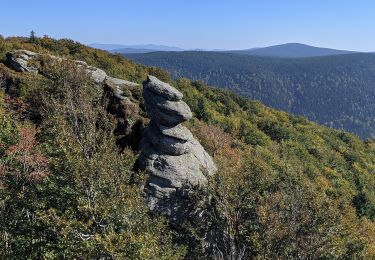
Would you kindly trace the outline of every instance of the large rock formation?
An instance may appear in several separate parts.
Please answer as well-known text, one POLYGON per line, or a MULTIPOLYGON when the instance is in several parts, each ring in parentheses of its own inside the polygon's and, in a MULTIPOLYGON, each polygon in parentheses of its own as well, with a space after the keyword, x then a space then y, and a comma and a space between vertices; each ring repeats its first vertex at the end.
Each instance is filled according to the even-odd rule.
POLYGON ((178 214, 178 208, 184 200, 192 186, 203 185, 207 182, 206 174, 211 175, 215 173, 217 169, 211 158, 204 149, 187 128, 181 125, 181 123, 192 118, 192 114, 187 104, 182 101, 183 94, 168 84, 163 82, 152 76, 148 76, 148 80, 144 82, 143 94, 145 102, 146 110, 152 120, 149 125, 145 130, 144 135, 140 145, 141 153, 139 161, 141 168, 145 169, 149 176, 145 188, 145 195, 148 205, 153 212, 165 214, 173 218, 178 214))

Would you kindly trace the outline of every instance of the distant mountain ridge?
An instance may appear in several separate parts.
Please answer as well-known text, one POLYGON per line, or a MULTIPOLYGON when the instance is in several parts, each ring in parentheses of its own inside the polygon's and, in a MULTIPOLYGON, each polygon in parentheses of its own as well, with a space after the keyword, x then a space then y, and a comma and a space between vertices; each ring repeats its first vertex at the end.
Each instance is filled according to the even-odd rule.
POLYGON ((335 49, 327 48, 316 47, 304 44, 296 43, 288 43, 286 44, 276 45, 262 48, 248 49, 249 50, 228 51, 232 53, 245 54, 259 56, 275 57, 286 58, 293 58, 314 57, 323 56, 338 55, 354 53, 356 52, 352 51, 340 50, 335 49))
POLYGON ((94 43, 88 45, 91 47, 115 53, 121 53, 125 54, 134 53, 148 53, 158 51, 206 51, 223 52, 268 57, 291 58, 295 58, 316 57, 336 55, 355 53, 355 51, 339 50, 328 48, 317 47, 299 43, 289 43, 258 48, 254 48, 242 50, 229 50, 217 49, 209 50, 200 48, 187 50, 177 47, 163 45, 149 44, 128 45, 118 44, 110 44, 94 43))
POLYGON ((144 53, 158 51, 182 51, 184 50, 178 47, 161 45, 151 44, 126 45, 120 44, 108 44, 95 43, 87 45, 93 48, 104 50, 114 53, 144 53))
POLYGON ((154 52, 157 50, 148 49, 126 48, 122 48, 118 49, 110 50, 109 52, 113 53, 128 54, 138 54, 154 52))
POLYGON ((97 43, 88 45, 91 47, 108 51, 114 53, 121 53, 125 54, 134 53, 148 53, 158 51, 208 51, 232 53, 247 55, 262 56, 270 57, 289 58, 317 57, 322 56, 338 55, 356 53, 355 51, 340 50, 328 48, 317 47, 299 43, 289 43, 265 47, 240 50, 235 50, 213 49, 211 50, 198 48, 186 50, 181 48, 162 45, 148 44, 132 45, 110 44, 104 44, 97 43))

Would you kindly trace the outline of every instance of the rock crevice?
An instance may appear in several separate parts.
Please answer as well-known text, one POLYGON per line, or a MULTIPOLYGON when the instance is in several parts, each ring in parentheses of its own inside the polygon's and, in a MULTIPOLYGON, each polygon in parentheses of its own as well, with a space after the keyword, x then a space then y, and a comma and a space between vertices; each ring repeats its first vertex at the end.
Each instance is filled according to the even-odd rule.
POLYGON ((141 170, 142 168, 150 175, 145 186, 145 195, 148 205, 153 212, 164 214, 173 218, 177 214, 176 201, 183 201, 187 193, 183 191, 188 190, 194 186, 204 185, 207 181, 206 175, 212 175, 217 171, 216 167, 212 159, 187 128, 180 124, 192 118, 192 114, 188 105, 182 100, 183 94, 168 84, 163 82, 152 76, 148 76, 148 80, 144 82, 143 97, 144 97, 146 110, 151 119, 149 126, 145 130, 144 135, 140 145, 141 152, 139 161, 141 170))

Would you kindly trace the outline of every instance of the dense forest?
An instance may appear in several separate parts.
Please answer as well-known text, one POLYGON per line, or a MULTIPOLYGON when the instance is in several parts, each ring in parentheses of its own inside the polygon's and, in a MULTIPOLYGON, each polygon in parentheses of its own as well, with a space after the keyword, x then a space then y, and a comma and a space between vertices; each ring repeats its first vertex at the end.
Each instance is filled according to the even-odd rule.
MULTIPOLYGON (((257 101, 248 100, 229 91, 210 87, 203 83, 185 78, 174 80, 162 69, 135 64, 121 56, 90 48, 71 40, 46 38, 0 38, 0 116, 0 258, 5 259, 279 259, 373 259, 375 255, 375 142, 370 139, 363 141, 355 135, 316 124, 300 116, 296 116, 270 108, 257 101), (140 87, 126 90, 137 107, 130 107, 119 116, 108 105, 108 96, 75 66, 68 62, 57 64, 49 60, 47 55, 40 61, 38 74, 11 70, 5 55, 16 48, 82 61, 105 70, 108 75, 141 83, 149 73, 171 84, 184 93, 184 100, 192 110, 195 118, 185 124, 211 155, 217 164, 218 172, 209 182, 207 186, 196 189, 193 202, 201 209, 199 214, 193 214, 177 225, 171 223, 163 216, 151 215, 142 200, 142 189, 146 176, 134 166, 138 156, 137 145, 127 146, 118 141, 121 134, 116 127, 124 120, 135 117, 147 124, 140 87)), ((240 64, 236 55, 221 54, 223 61, 205 53, 181 53, 190 59, 164 58, 161 66, 170 69, 179 66, 191 69, 191 78, 218 79, 213 84, 227 84, 228 88, 251 97, 257 93, 268 100, 268 104, 295 113, 298 106, 308 117, 339 127, 339 122, 348 129, 362 134, 371 132, 372 112, 370 102, 373 98, 371 84, 367 85, 362 81, 373 81, 370 65, 373 59, 368 56, 341 56, 341 62, 327 58, 324 69, 320 59, 295 61, 275 60, 271 63, 260 58, 255 74, 245 74, 252 59, 242 58, 240 64), (298 62, 308 65, 310 71, 325 70, 320 79, 302 69, 298 62), (279 70, 279 63, 285 63, 285 69, 301 72, 292 75, 279 70), (324 97, 333 92, 340 96, 328 103, 324 97), (349 60, 357 60, 352 64, 354 72, 345 69, 349 60), (300 76, 310 85, 295 85, 300 76), (251 83, 248 88, 239 88, 241 80, 251 83), (262 68, 266 66, 274 66, 274 72, 262 68), (362 85, 361 90, 350 88, 362 85), (331 62, 341 67, 328 66, 331 62), (333 115, 343 115, 333 120, 333 115), (369 128, 361 126, 365 121, 369 128), (229 69, 233 74, 223 73, 229 69), (353 117, 346 118, 349 111, 353 117), (302 103, 302 93, 306 103, 302 103)), ((173 76, 183 75, 186 71, 174 71, 173 76)))
POLYGON ((202 80, 211 85, 231 90, 236 93, 248 98, 258 100, 269 106, 297 115, 302 115, 313 121, 338 129, 342 129, 356 134, 363 138, 368 138, 375 135, 375 106, 373 101, 375 97, 375 54, 351 54, 320 57, 291 59, 281 58, 260 57, 245 55, 215 52, 155 52, 146 54, 127 54, 126 56, 137 62, 150 66, 158 66, 167 70, 174 78, 185 77, 195 80, 202 80))

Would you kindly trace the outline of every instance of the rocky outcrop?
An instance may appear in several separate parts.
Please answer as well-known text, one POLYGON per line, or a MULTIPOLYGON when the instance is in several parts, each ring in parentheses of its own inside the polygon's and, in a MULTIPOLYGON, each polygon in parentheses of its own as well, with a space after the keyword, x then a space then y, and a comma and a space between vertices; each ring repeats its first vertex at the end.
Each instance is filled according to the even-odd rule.
POLYGON ((82 68, 89 78, 98 85, 103 87, 105 97, 109 99, 107 107, 107 111, 116 116, 117 120, 117 125, 115 132, 119 146, 123 147, 130 146, 137 150, 146 119, 144 114, 139 106, 139 101, 141 94, 141 88, 139 84, 129 81, 123 79, 115 78, 108 76, 104 70, 88 65, 86 62, 77 60, 70 60, 51 55, 37 53, 26 50, 15 50, 7 53, 7 65, 18 72, 38 73, 43 74, 43 66, 51 60, 55 62, 61 62, 66 61, 73 62, 78 68, 82 68))
POLYGON ((39 57, 39 54, 30 51, 24 50, 16 50, 18 51, 14 51, 7 54, 7 60, 10 66, 15 70, 21 72, 29 72, 36 73, 38 72, 38 68, 32 65, 29 65, 29 61, 32 59, 35 59, 39 57))
POLYGON ((145 188, 145 195, 148 205, 153 212, 158 213, 162 213, 174 218, 180 213, 178 207, 182 205, 177 201, 183 201, 188 194, 192 186, 203 185, 207 182, 206 176, 214 174, 217 169, 212 159, 187 128, 181 125, 181 123, 192 118, 192 114, 189 107, 182 99, 183 95, 177 90, 168 84, 163 82, 152 76, 148 76, 148 80, 144 82, 143 96, 145 101, 146 110, 151 119, 149 126, 145 129, 143 138, 140 145, 141 152, 139 161, 140 167, 146 171, 149 175, 145 188))
MULTIPOLYGON (((15 50, 7 53, 7 63, 15 70, 21 72, 25 72, 38 73, 39 71, 38 66, 35 64, 42 59, 43 55, 38 53, 33 52, 26 50, 15 50)), ((74 62, 78 67, 83 68, 91 80, 97 83, 107 83, 113 86, 119 87, 124 86, 139 86, 139 84, 125 80, 111 77, 107 75, 105 71, 99 68, 94 67, 87 64, 86 62, 77 60, 68 60, 74 62)), ((63 58, 51 55, 45 55, 49 58, 56 61, 61 62, 68 59, 63 58)))

